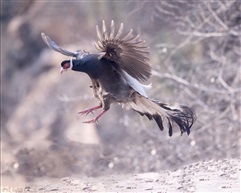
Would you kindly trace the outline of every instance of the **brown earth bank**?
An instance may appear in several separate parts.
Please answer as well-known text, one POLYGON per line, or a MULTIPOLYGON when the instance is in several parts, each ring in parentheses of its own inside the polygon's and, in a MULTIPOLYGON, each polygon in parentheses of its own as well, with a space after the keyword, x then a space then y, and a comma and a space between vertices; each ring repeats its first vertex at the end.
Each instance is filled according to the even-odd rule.
POLYGON ((43 192, 50 193, 54 192, 58 193, 79 192, 240 192, 240 172, 241 170, 240 159, 225 159, 216 161, 212 160, 199 162, 188 165, 174 171, 162 171, 158 173, 145 173, 139 174, 115 175, 93 178, 95 177, 80 177, 76 176, 72 177, 56 178, 41 178, 17 187, 12 186, 10 187, 4 184, 6 179, 3 178, 3 182, 2 193, 19 192, 43 192))

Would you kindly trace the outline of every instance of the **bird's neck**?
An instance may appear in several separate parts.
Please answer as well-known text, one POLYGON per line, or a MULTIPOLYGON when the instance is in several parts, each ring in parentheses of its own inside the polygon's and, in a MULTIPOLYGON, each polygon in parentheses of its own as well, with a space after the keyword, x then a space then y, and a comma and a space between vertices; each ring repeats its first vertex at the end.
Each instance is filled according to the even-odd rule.
POLYGON ((86 73, 87 74, 92 78, 97 78, 101 72, 101 66, 98 58, 94 55, 89 55, 81 59, 73 61, 73 66, 72 70, 86 73))

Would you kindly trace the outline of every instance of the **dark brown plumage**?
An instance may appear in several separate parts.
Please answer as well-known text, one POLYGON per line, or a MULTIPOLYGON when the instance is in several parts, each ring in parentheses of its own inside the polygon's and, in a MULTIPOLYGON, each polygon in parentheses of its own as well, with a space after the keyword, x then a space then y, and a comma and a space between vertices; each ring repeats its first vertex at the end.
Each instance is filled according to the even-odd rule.
POLYGON ((190 129, 196 118, 191 109, 185 106, 180 106, 172 107, 163 103, 157 102, 148 98, 145 90, 150 86, 143 85, 140 81, 147 81, 151 74, 151 67, 149 64, 149 53, 148 48, 138 35, 132 35, 132 30, 124 34, 123 33, 123 25, 122 23, 116 32, 114 20, 111 23, 110 28, 110 32, 108 32, 104 21, 103 21, 101 33, 98 26, 96 26, 97 35, 98 39, 94 46, 102 52, 98 54, 92 54, 82 51, 71 52, 61 48, 47 36, 42 33, 42 37, 44 41, 50 48, 67 56, 71 56, 70 60, 66 60, 61 63, 61 72, 71 69, 77 71, 86 73, 91 78, 94 96, 100 101, 99 105, 93 108, 82 111, 79 114, 88 114, 102 108, 102 112, 94 119, 84 123, 95 123, 110 107, 114 103, 128 104, 137 112, 141 115, 147 117, 151 120, 155 120, 161 131, 165 128, 164 124, 165 122, 169 130, 169 136, 173 134, 172 128, 174 122, 180 129, 181 133, 185 132, 190 133, 190 129))
POLYGON ((122 36, 123 28, 123 24, 120 25, 119 29, 115 34, 115 25, 113 19, 110 27, 110 34, 108 34, 104 20, 102 26, 102 33, 100 33, 98 25, 96 28, 98 39, 97 44, 95 41, 95 47, 102 52, 104 52, 103 58, 104 58, 117 64, 125 71, 134 78, 138 80, 145 81, 150 77, 151 73, 151 67, 148 63, 149 59, 148 55, 149 55, 148 47, 142 44, 146 42, 140 39, 139 35, 133 36, 132 33, 132 29, 128 32, 122 36))

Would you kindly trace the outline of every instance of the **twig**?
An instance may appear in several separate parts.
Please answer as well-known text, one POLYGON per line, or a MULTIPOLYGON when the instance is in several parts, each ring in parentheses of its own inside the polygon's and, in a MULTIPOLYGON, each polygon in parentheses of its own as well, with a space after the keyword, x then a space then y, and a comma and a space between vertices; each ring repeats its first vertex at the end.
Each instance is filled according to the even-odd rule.
MULTIPOLYGON (((178 50, 182 48, 189 43, 190 43, 190 42, 194 35, 194 33, 198 31, 207 23, 214 17, 214 13, 212 13, 204 19, 203 22, 198 25, 183 42, 178 45, 177 46, 176 48, 171 51, 165 62, 165 65, 167 65, 167 62, 168 64, 171 58, 178 50)), ((215 14, 218 14, 227 9, 235 2, 231 1, 230 2, 226 4, 228 5, 226 7, 222 6, 217 10, 215 14)))
POLYGON ((223 90, 217 89, 210 89, 210 88, 194 83, 196 84, 193 84, 184 79, 181 78, 173 74, 167 73, 160 73, 154 70, 153 69, 152 74, 155 76, 162 78, 166 78, 171 79, 177 82, 186 86, 188 86, 194 88, 195 88, 202 91, 215 93, 220 94, 226 95, 232 93, 236 93, 241 92, 241 88, 233 89, 230 91, 223 90))

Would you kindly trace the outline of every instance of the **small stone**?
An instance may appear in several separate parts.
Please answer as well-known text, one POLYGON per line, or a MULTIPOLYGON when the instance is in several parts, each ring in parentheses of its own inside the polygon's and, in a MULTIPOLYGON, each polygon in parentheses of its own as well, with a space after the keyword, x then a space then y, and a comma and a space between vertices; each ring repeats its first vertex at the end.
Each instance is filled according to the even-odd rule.
POLYGON ((111 161, 108 165, 109 168, 113 168, 114 167, 114 163, 112 162, 111 161))
POLYGON ((151 155, 156 155, 157 152, 156 149, 152 149, 151 151, 151 155))

